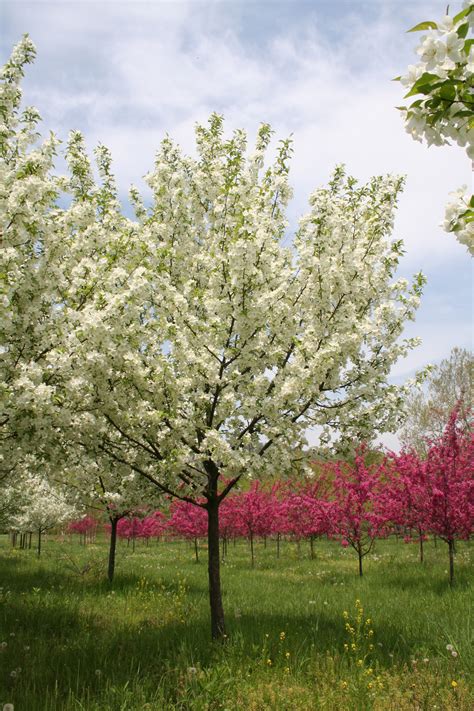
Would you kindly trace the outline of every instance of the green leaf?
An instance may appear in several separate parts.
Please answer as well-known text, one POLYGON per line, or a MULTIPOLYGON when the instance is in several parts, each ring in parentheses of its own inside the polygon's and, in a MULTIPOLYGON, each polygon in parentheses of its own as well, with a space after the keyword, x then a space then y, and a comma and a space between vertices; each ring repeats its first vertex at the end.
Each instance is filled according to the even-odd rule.
POLYGON ((456 31, 459 37, 463 39, 467 36, 469 29, 469 23, 465 23, 461 25, 460 25, 456 31))
POLYGON ((392 81, 400 81, 402 77, 400 76, 402 75, 400 75, 396 77, 391 80, 392 81))
POLYGON ((466 8, 461 11, 453 17, 453 24, 456 24, 474 10, 474 4, 471 4, 466 8))
POLYGON ((426 30, 431 29, 438 29, 437 25, 435 22, 431 21, 426 21, 421 23, 420 23, 409 30, 406 32, 414 32, 426 30))
POLYGON ((440 88, 437 94, 443 99, 449 101, 454 101, 456 94, 456 89, 454 85, 450 83, 445 83, 440 88))
POLYGON ((407 107, 405 106, 396 106, 395 108, 398 110, 402 111, 406 111, 407 109, 407 107))
POLYGON ((464 46, 463 50, 466 55, 468 55, 470 51, 471 47, 474 43, 474 39, 467 39, 464 44, 464 46))
POLYGON ((472 208, 474 208, 474 195, 472 195, 469 202, 469 206, 472 208))
POLYGON ((423 84, 418 84, 418 81, 407 94, 402 98, 407 98, 414 95, 419 94, 427 94, 432 93, 433 89, 437 88, 438 85, 427 82, 423 84))

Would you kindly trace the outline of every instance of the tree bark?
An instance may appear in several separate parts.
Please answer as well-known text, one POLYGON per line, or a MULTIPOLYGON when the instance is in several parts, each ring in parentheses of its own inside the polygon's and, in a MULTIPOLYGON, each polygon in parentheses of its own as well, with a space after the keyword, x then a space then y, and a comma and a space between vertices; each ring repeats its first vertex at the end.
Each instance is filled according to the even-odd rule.
POLYGON ((221 589, 220 572, 219 524, 219 502, 217 498, 217 492, 209 492, 207 507, 208 521, 208 564, 209 594, 211 618, 211 633, 212 639, 219 640, 223 639, 225 632, 225 623, 221 589))
POLYGON ((420 559, 420 563, 423 563, 424 561, 424 552, 423 539, 423 535, 421 531, 419 533, 419 547, 420 559))
POLYGON ((37 552, 37 556, 40 557, 41 553, 41 547, 42 531, 40 527, 38 530, 38 539, 37 552))
POLYGON ((314 540, 313 536, 310 536, 310 548, 311 560, 314 560, 314 540))
POLYGON ((363 575, 363 560, 362 551, 360 547, 356 550, 358 550, 359 566, 359 576, 362 577, 363 575))
POLYGON ((108 563, 108 579, 110 584, 112 584, 114 576, 115 568, 116 540, 117 542, 117 527, 119 519, 115 517, 110 517, 111 524, 110 541, 108 563))
POLYGON ((280 533, 278 533, 277 536, 277 558, 281 557, 280 556, 280 533))
POLYGON ((449 539, 448 543, 449 557, 449 580, 450 586, 452 586, 454 582, 454 541, 449 539))
POLYGON ((253 569, 254 565, 254 545, 253 534, 251 531, 250 535, 250 539, 251 559, 251 566, 253 569))
POLYGON ((199 556, 198 543, 198 539, 196 538, 194 538, 194 544, 195 558, 195 562, 198 563, 199 563, 199 556))

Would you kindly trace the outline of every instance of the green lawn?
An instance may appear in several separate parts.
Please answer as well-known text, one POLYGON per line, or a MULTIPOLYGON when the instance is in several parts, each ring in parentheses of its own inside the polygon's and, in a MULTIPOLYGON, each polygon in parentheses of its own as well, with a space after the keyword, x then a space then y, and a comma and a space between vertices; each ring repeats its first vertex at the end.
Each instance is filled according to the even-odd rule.
POLYGON ((46 540, 40 561, 33 551, 12 550, 6 536, 0 536, 0 705, 13 702, 16 711, 105 711, 226 709, 230 711, 298 710, 325 709, 429 710, 474 709, 471 687, 473 655, 472 595, 469 585, 470 544, 459 544, 456 559, 456 585, 451 591, 447 579, 447 551, 444 543, 427 542, 425 564, 417 563, 417 547, 392 540, 380 542, 372 556, 365 559, 365 577, 359 580, 355 554, 333 542, 317 542, 315 560, 309 560, 309 545, 302 544, 299 558, 296 544, 283 542, 280 559, 276 558, 274 541, 256 546, 256 568, 251 570, 247 543, 230 544, 222 572, 229 638, 224 645, 210 642, 205 549, 200 564, 195 564, 193 548, 185 542, 138 544, 134 553, 125 541, 119 544, 116 581, 112 589, 105 581, 106 540, 83 547, 75 541, 46 540), (360 636, 354 622, 357 599, 363 608, 360 636), (454 657, 446 645, 453 645, 454 657))

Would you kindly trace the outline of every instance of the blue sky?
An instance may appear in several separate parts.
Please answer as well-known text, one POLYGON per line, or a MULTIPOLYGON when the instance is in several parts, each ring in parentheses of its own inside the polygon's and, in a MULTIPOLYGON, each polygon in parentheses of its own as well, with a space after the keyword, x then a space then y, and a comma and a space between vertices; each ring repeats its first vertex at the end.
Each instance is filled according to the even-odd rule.
POLYGON ((25 100, 40 109, 46 130, 52 129, 65 139, 70 128, 84 129, 90 147, 100 140, 112 149, 118 181, 124 200, 131 181, 142 187, 141 177, 151 168, 155 151, 167 131, 188 151, 193 151, 193 127, 196 121, 204 121, 213 110, 224 113, 229 131, 242 126, 253 136, 259 123, 270 121, 278 137, 294 136, 294 157, 291 176, 295 194, 288 216, 293 226, 306 210, 309 192, 327 180, 335 164, 345 162, 350 173, 363 180, 374 174, 393 172, 408 175, 393 234, 405 241, 406 252, 401 270, 406 277, 421 269, 429 278, 416 323, 408 325, 407 335, 422 335, 423 345, 394 368, 393 379, 400 383, 425 364, 439 362, 455 346, 472 347, 472 262, 466 250, 439 227, 448 193, 471 180, 471 166, 462 149, 456 147, 428 148, 411 140, 395 107, 402 102, 402 86, 390 80, 416 61, 415 48, 419 36, 405 31, 419 21, 440 17, 446 10, 446 0, 314 0, 258 1, 210 0, 190 2, 92 2, 0 0, 1 60, 25 31, 37 45, 38 57, 24 83, 25 100))

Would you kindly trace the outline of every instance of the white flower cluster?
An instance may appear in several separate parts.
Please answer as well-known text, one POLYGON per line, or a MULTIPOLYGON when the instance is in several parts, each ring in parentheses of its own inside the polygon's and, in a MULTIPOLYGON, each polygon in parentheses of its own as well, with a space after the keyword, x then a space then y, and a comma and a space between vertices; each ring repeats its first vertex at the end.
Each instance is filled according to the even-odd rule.
MULTIPOLYGON (((409 66, 406 74, 398 78, 408 91, 405 98, 416 97, 409 106, 399 107, 405 122, 406 129, 416 141, 426 140, 428 145, 441 145, 454 143, 464 148, 469 158, 474 161, 474 42, 468 35, 474 24, 474 4, 466 0, 461 11, 455 16, 446 15, 438 22, 425 22, 415 27, 412 31, 429 29, 428 34, 423 36, 417 50, 420 62, 409 66)), ((444 229, 455 234, 458 240, 472 252, 472 232, 471 221, 474 217, 471 195, 466 194, 461 197, 457 191, 455 200, 447 206, 444 229), (465 204, 464 211, 460 202, 465 204)))
POLYGON ((451 199, 446 206, 443 226, 446 232, 454 232, 459 242, 467 247, 470 253, 474 256, 474 221, 472 218, 472 211, 470 208, 470 199, 465 185, 459 189, 449 194, 451 199))
POLYGON ((474 4, 465 2, 465 10, 453 18, 447 14, 437 23, 421 23, 432 26, 428 34, 423 36, 417 50, 420 60, 417 64, 409 66, 406 75, 400 77, 401 84, 408 89, 410 95, 419 95, 425 97, 416 99, 411 106, 400 109, 406 121, 406 128, 415 140, 421 141, 425 139, 429 145, 442 145, 452 141, 465 148, 469 157, 474 160, 474 143, 473 106, 470 107, 471 115, 465 114, 469 109, 464 103, 474 104, 472 85, 474 73, 474 46, 471 40, 465 38, 463 29, 474 25, 474 4), (445 80, 451 84, 444 85, 445 80), (433 98, 437 99, 433 105, 433 98))

